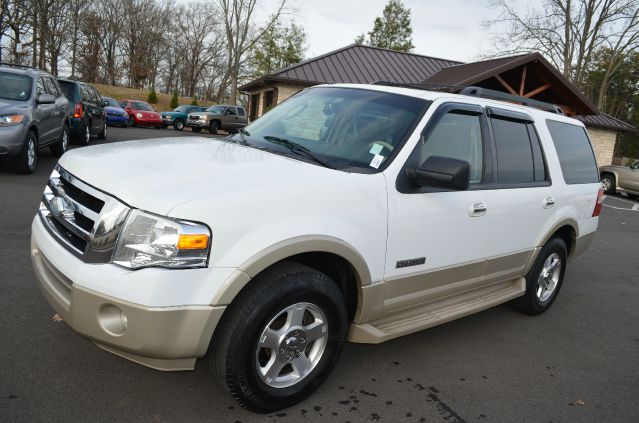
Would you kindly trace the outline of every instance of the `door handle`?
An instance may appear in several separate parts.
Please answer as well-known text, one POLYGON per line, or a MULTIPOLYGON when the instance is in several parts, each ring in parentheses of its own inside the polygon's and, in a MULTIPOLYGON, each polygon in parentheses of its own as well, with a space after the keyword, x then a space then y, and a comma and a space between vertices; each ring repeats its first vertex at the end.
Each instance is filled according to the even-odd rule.
POLYGON ((553 207, 555 205, 555 201, 553 197, 552 196, 548 196, 543 199, 543 208, 546 209, 553 207))
POLYGON ((485 215, 487 211, 487 207, 486 203, 482 202, 475 202, 470 205, 469 210, 469 215, 472 217, 477 217, 485 215))

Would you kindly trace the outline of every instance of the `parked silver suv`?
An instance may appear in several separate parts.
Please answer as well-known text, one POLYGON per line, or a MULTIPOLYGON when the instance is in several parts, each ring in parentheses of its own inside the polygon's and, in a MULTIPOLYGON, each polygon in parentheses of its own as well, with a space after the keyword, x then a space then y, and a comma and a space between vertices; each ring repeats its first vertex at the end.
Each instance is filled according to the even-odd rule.
POLYGON ((0 160, 10 162, 16 172, 30 174, 35 170, 37 162, 37 149, 49 146, 55 156, 60 157, 66 151, 68 144, 68 101, 62 92, 55 78, 46 72, 25 66, 1 63, 0 68, 0 160))
POLYGON ((203 111, 189 113, 186 123, 186 127, 191 127, 194 132, 199 132, 203 129, 207 129, 209 133, 216 134, 218 130, 223 130, 229 133, 236 133, 242 128, 247 125, 247 116, 244 108, 239 106, 223 105, 214 105, 203 111))

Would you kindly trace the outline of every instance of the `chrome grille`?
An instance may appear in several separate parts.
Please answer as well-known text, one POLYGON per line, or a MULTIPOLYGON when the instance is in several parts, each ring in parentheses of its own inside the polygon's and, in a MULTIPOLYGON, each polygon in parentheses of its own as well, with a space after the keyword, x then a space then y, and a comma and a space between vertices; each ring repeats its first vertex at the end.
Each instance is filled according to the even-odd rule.
POLYGON ((116 244, 117 238, 129 212, 129 208, 118 200, 85 183, 63 169, 57 166, 50 177, 43 196, 39 211, 40 217, 51 234, 66 248, 85 262, 94 263, 106 263, 110 261, 116 244))

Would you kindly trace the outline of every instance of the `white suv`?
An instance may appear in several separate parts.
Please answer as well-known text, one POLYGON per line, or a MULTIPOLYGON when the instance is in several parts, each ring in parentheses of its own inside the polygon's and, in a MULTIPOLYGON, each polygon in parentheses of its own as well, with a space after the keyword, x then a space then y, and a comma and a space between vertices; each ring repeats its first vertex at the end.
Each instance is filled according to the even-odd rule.
POLYGON ((50 179, 32 226, 32 262, 41 290, 56 312, 76 331, 94 340, 99 347, 141 364, 161 370, 189 370, 204 355, 219 379, 243 406, 261 412, 277 410, 303 400, 321 384, 335 364, 346 339, 362 343, 379 343, 436 325, 512 300, 528 315, 546 311, 557 297, 568 261, 589 246, 597 228, 602 196, 597 167, 587 132, 581 123, 557 113, 481 97, 376 85, 332 85, 309 88, 280 105, 236 135, 223 140, 191 138, 134 141, 74 150, 63 156, 50 179))

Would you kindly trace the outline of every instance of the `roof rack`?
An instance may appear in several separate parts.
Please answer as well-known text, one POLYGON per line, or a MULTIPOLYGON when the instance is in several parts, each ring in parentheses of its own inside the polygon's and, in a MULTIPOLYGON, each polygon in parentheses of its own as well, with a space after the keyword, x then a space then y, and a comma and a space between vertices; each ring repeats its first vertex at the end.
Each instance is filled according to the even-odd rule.
POLYGON ((14 63, 0 62, 0 66, 10 67, 15 68, 32 69, 36 70, 40 70, 39 68, 27 65, 17 64, 14 63))
POLYGON ((469 96, 499 100, 523 105, 562 115, 564 115, 563 109, 553 104, 498 91, 475 86, 467 86, 438 84, 416 83, 401 83, 386 81, 375 81, 370 85, 378 85, 418 89, 432 91, 437 91, 453 93, 469 96))
POLYGON ((460 95, 464 95, 485 98, 500 100, 514 103, 536 108, 546 111, 562 115, 564 115, 563 109, 553 104, 532 99, 525 97, 474 86, 470 86, 465 88, 459 92, 460 95))

